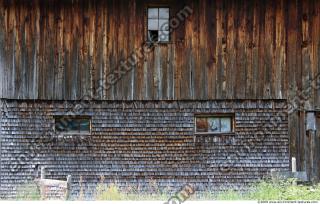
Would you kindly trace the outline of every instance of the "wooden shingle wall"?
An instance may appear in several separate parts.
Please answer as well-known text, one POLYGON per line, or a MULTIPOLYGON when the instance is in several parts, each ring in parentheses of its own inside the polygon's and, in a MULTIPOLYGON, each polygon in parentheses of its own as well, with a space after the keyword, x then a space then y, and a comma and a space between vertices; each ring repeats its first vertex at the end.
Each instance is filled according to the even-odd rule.
POLYGON ((107 183, 115 183, 126 190, 132 186, 132 189, 151 190, 154 182, 161 189, 179 190, 184 184, 189 183, 195 186, 197 190, 220 190, 227 187, 235 187, 242 188, 263 177, 272 169, 281 170, 289 170, 289 149, 288 122, 284 106, 287 102, 280 100, 268 101, 258 100, 254 101, 240 100, 203 102, 199 101, 143 102, 103 102, 95 101, 87 104, 81 113, 92 116, 92 135, 57 138, 53 133, 51 128, 54 124, 54 115, 64 114, 73 109, 78 102, 4 100, 2 108, 3 117, 1 121, 1 182, 0 187, 1 197, 8 196, 14 196, 16 187, 21 183, 32 180, 40 167, 45 166, 47 173, 46 178, 65 180, 67 175, 73 175, 72 195, 75 199, 79 195, 80 187, 79 180, 82 175, 82 186, 89 199, 102 175, 107 183), (194 135, 194 117, 195 113, 235 113, 235 134, 217 135, 194 135))
MULTIPOLYGON (((306 110, 320 110, 320 88, 310 88, 310 79, 314 79, 320 71, 320 0, 198 0, 175 1, 171 0, 134 0, 130 1, 120 0, 72 0, 60 1, 56 0, 44 1, 0 0, 0 98, 17 99, 70 100, 80 99, 89 94, 88 99, 101 100, 190 100, 257 99, 282 99, 297 102, 298 106, 288 117, 288 132, 290 139, 290 154, 297 158, 297 166, 300 171, 312 170, 308 161, 309 143, 305 127, 306 110), (143 45, 146 39, 145 8, 156 5, 169 6, 172 17, 186 6, 191 7, 192 15, 173 31, 171 43, 158 45, 143 57, 129 73, 123 75, 120 81, 106 91, 97 93, 99 86, 99 80, 106 80, 109 73, 119 71, 119 62, 126 59, 136 49, 143 45)), ((312 160, 320 166, 318 154, 320 145, 317 141, 312 160)), ((316 141, 319 140, 319 119, 317 119, 318 129, 316 141)))

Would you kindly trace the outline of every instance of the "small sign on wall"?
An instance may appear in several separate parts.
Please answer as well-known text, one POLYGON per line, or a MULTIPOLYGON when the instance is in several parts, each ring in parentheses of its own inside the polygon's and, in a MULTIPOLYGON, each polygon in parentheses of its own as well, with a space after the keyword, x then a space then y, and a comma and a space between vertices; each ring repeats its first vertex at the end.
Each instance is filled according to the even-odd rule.
POLYGON ((316 128, 316 119, 315 114, 317 113, 313 112, 307 112, 306 119, 306 128, 307 132, 309 130, 314 130, 315 132, 316 128))

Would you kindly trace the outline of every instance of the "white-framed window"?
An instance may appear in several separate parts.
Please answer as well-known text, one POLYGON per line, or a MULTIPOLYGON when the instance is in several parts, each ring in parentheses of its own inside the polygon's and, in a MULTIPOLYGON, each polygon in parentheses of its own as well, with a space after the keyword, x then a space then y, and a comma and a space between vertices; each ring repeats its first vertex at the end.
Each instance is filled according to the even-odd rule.
POLYGON ((147 35, 149 43, 150 42, 169 42, 170 38, 169 27, 169 8, 163 7, 159 7, 157 8, 153 7, 147 9, 147 27, 148 31, 147 35))
POLYGON ((234 116, 232 115, 215 114, 211 114, 209 115, 196 115, 195 118, 195 133, 209 133, 207 134, 214 133, 218 133, 216 134, 223 133, 233 133, 234 131, 234 116))
POLYGON ((89 116, 79 116, 68 115, 64 116, 56 116, 54 117, 55 121, 55 130, 57 133, 68 134, 90 134, 91 132, 91 117, 89 116))

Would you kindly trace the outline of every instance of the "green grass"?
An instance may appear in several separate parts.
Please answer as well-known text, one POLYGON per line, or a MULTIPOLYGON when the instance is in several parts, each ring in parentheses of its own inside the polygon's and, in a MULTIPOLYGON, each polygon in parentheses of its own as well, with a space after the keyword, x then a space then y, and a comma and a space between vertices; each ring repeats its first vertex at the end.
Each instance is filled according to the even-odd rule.
MULTIPOLYGON (((195 195, 191 196, 190 200, 320 200, 320 184, 315 186, 311 186, 295 185, 293 181, 279 181, 275 182, 267 181, 262 181, 255 184, 250 187, 248 191, 242 192, 243 191, 230 190, 223 192, 217 193, 207 192, 195 193, 195 195)), ((115 184, 110 184, 108 187, 103 184, 99 184, 97 188, 96 200, 160 200, 164 201, 169 199, 173 194, 165 193, 160 193, 160 192, 148 194, 140 194, 136 192, 126 193, 120 192, 120 191, 115 184)))
POLYGON ((40 192, 35 183, 25 183, 27 184, 20 185, 17 189, 17 193, 15 201, 16 200, 40 200, 41 198, 40 192))
POLYGON ((230 190, 230 191, 220 193, 215 196, 215 200, 320 200, 320 184, 314 186, 294 185, 292 180, 290 181, 276 181, 278 182, 264 181, 260 182, 252 186, 250 190, 246 192, 234 191, 230 190))
MULTIPOLYGON (((197 192, 189 198, 192 200, 320 200, 320 184, 312 186, 299 185, 295 185, 293 180, 289 181, 261 181, 249 187, 249 190, 245 191, 228 190, 228 191, 218 193, 210 192, 197 192)), ((116 184, 111 184, 107 185, 102 182, 97 185, 94 199, 97 200, 159 200, 166 201, 175 193, 167 193, 170 191, 160 191, 158 186, 156 184, 150 185, 150 193, 143 193, 129 186, 127 190, 121 191, 116 184)), ((35 183, 27 183, 17 188, 17 193, 16 200, 40 200, 41 198, 39 191, 35 183)))
POLYGON ((156 192, 150 193, 142 193, 131 189, 130 191, 125 193, 120 191, 118 187, 114 184, 107 185, 105 184, 98 184, 97 188, 96 189, 96 193, 95 200, 165 200, 169 198, 171 196, 167 193, 156 192))

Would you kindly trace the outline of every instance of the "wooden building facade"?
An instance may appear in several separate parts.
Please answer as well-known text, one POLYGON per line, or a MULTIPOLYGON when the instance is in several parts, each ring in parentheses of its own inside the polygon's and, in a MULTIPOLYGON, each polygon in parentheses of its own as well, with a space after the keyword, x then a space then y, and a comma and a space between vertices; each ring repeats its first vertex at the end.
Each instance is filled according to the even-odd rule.
POLYGON ((163 188, 168 187, 174 189, 188 182, 200 190, 211 189, 222 189, 227 186, 240 187, 265 177, 271 169, 290 171, 290 157, 297 157, 298 171, 306 171, 310 180, 317 181, 320 175, 320 98, 320 1, 316 0, 239 0, 187 0, 183 1, 165 0, 92 0, 50 0, 46 1, 0 0, 0 105, 1 112, 0 131, 0 197, 12 197, 17 185, 32 179, 40 166, 47 166, 49 177, 61 179, 72 173, 76 178, 73 184, 75 197, 79 191, 80 176, 89 192, 102 176, 106 176, 106 182, 116 182, 122 187, 133 185, 146 190, 150 180, 154 180, 163 188), (56 135, 59 118, 64 116, 71 117, 90 125, 79 126, 79 133, 65 134, 62 138, 56 135), (149 35, 157 33, 158 40, 150 39, 149 35), (160 33, 165 33, 165 40, 161 41, 160 33), (167 26, 163 27, 158 23, 167 21, 167 26))

